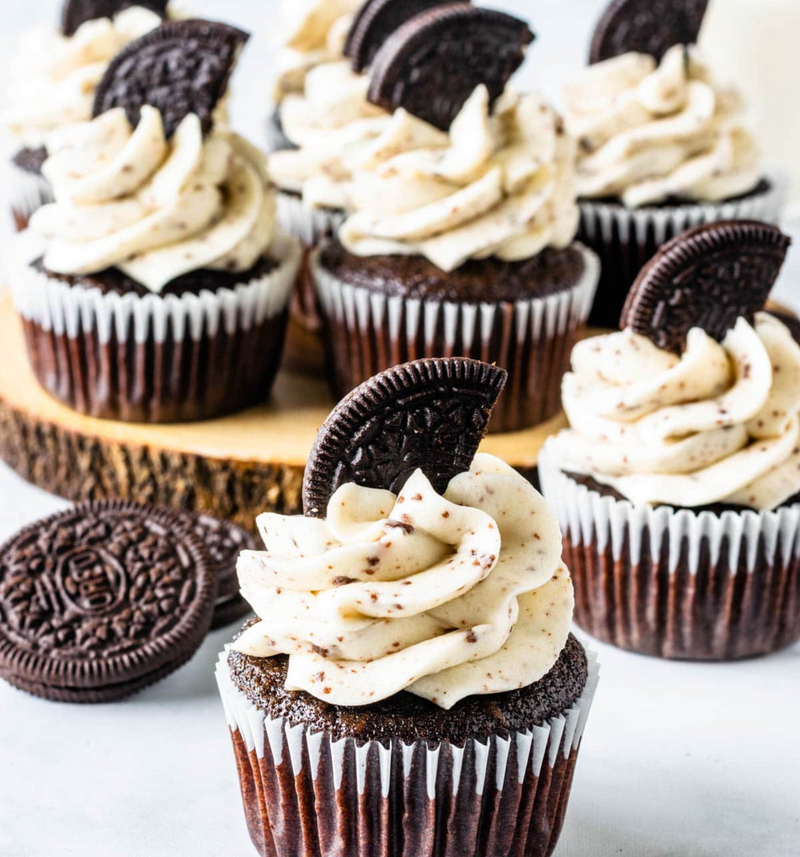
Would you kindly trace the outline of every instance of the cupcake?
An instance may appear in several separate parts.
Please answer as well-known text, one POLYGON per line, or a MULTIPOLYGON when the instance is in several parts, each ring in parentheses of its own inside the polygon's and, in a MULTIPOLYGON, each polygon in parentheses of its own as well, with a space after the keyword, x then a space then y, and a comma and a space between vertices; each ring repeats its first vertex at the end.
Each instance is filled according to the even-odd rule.
POLYGON ((554 850, 564 818, 581 739, 597 679, 597 666, 569 630, 573 601, 569 572, 560 560, 560 536, 554 516, 531 484, 497 458, 474 453, 506 373, 473 360, 423 360, 392 369, 361 387, 341 403, 321 429, 303 483, 306 518, 263 514, 258 521, 267 551, 243 552, 237 565, 242 592, 258 614, 219 659, 217 677, 229 725, 250 837, 260 854, 361 855, 520 854, 543 857, 554 850))
POLYGON ((597 257, 574 240, 578 217, 574 185, 574 148, 558 114, 534 94, 519 95, 506 86, 507 75, 521 62, 532 35, 523 21, 459 3, 420 14, 401 28, 386 42, 373 63, 370 97, 387 108, 400 96, 386 130, 362 153, 348 192, 352 212, 340 228, 338 240, 329 241, 312 256, 312 268, 323 311, 333 393, 340 396, 384 368, 419 357, 461 355, 496 363, 509 371, 509 384, 495 412, 494 431, 517 431, 551 418, 560 411, 559 386, 571 349, 587 318, 598 276, 597 257), (414 67, 407 58, 425 54, 420 44, 435 45, 441 42, 466 55, 487 55, 487 62, 472 65, 470 75, 447 82, 452 91, 440 100, 430 99, 430 87, 436 84, 440 59, 431 53, 432 66, 414 67), (493 52, 499 63, 488 62, 493 52))
POLYGON ((243 138, 214 123, 214 115, 247 34, 230 27, 199 21, 168 23, 132 44, 112 62, 98 88, 94 119, 55 131, 47 140, 49 156, 42 171, 54 188, 57 202, 43 206, 31 218, 31 231, 42 237, 42 255, 14 271, 13 292, 16 307, 23 320, 29 356, 35 375, 46 390, 72 408, 92 416, 142 422, 170 422, 207 419, 264 401, 278 368, 288 315, 287 307, 300 256, 299 244, 276 231, 274 201, 263 156, 243 138))
POLYGON ((51 133, 62 127, 91 119, 95 90, 111 60, 128 44, 159 26, 166 14, 166 2, 144 2, 140 5, 118 2, 89 3, 65 0, 60 29, 40 27, 23 35, 17 54, 10 63, 11 77, 8 89, 7 107, 0 118, 8 133, 10 153, 6 171, 6 196, 10 204, 14 227, 18 232, 25 229, 33 212, 42 205, 53 201, 53 191, 41 169, 47 157, 46 140, 51 133))
POLYGON ((721 85, 694 45, 702 18, 692 19, 679 3, 673 11, 628 0, 612 4, 598 26, 592 46, 591 65, 565 92, 565 116, 568 128, 578 142, 577 184, 581 213, 579 239, 598 253, 602 264, 600 285, 589 322, 616 329, 626 295, 641 268, 660 246, 687 229, 703 223, 731 219, 755 219, 777 224, 784 199, 786 179, 766 172, 755 139, 745 123, 742 95, 733 87, 721 85))
POLYGON ((664 245, 640 275, 629 296, 621 331, 585 340, 573 348, 571 373, 564 378, 563 399, 570 427, 548 441, 538 463, 543 492, 556 509, 564 535, 565 556, 575 578, 577 623, 596 637, 628 650, 668 658, 727 660, 767 654, 800 639, 800 348, 785 324, 762 309, 790 242, 776 227, 754 222, 736 221, 700 226, 664 245))

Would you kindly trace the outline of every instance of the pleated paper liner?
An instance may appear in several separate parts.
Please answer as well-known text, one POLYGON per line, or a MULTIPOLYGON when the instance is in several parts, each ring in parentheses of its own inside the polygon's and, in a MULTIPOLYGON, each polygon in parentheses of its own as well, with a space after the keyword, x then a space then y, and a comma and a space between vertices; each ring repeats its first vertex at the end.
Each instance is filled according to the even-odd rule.
POLYGON ((558 470, 545 449, 538 462, 543 493, 558 517, 564 540, 564 560, 572 574, 576 598, 575 619, 578 625, 595 637, 623 649, 664 658, 706 660, 733 660, 771 653, 800 640, 800 504, 771 511, 724 512, 720 515, 661 507, 640 506, 592 491, 558 470))
POLYGON ((392 366, 423 357, 466 356, 499 365, 510 372, 506 387, 492 414, 491 432, 517 431, 543 422, 561 412, 560 381, 568 368, 571 350, 584 327, 594 296, 600 268, 595 254, 581 246, 585 264, 581 279, 573 288, 545 297, 509 302, 471 304, 391 296, 345 283, 326 271, 314 252, 311 263, 326 323, 326 346, 333 393, 338 399, 365 380, 392 366))
POLYGON ((10 231, 22 232, 26 229, 33 214, 42 206, 55 201, 52 185, 42 175, 25 170, 8 160, 5 168, 2 172, 4 183, 3 193, 9 212, 10 231))
POLYGON ((291 311, 293 319, 312 332, 320 332, 322 323, 315 287, 309 267, 309 254, 326 238, 335 237, 346 216, 345 212, 340 210, 311 208, 303 203, 302 196, 280 191, 277 196, 277 218, 282 230, 300 241, 305 248, 297 279, 297 286, 293 295, 291 311))
POLYGON ((230 678, 226 651, 218 661, 217 677, 234 748, 247 824, 253 842, 261 857, 324 857, 334 854, 362 857, 541 857, 552 854, 561 831, 583 733, 600 672, 594 655, 589 652, 589 675, 582 697, 566 712, 528 731, 492 736, 484 742, 469 739, 462 748, 448 743, 357 742, 350 737, 335 741, 326 733, 265 716, 236 688, 230 678))
POLYGON ((299 242, 281 235, 269 251, 281 264, 267 276, 230 288, 178 296, 104 294, 100 289, 71 286, 23 264, 15 264, 11 284, 15 307, 22 318, 30 361, 38 381, 50 394, 72 408, 90 416, 134 422, 175 422, 208 419, 248 407, 266 399, 279 366, 288 317, 288 304, 301 254, 299 242))
POLYGON ((634 209, 627 209, 622 204, 581 200, 580 205, 581 214, 578 239, 597 253, 601 262, 601 275, 596 297, 589 319, 591 325, 617 329, 626 295, 642 267, 656 252, 660 246, 685 231, 701 224, 730 219, 752 219, 774 224, 779 222, 786 195, 787 178, 779 173, 771 173, 766 180, 767 188, 742 199, 719 203, 704 203, 634 209))

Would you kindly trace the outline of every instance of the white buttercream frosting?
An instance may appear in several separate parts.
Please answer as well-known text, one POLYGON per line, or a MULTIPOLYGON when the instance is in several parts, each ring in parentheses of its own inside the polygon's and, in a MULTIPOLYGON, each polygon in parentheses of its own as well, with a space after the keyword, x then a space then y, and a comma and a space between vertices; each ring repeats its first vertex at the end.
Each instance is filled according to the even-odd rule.
POLYGON ((129 43, 158 27, 162 20, 157 14, 143 7, 132 6, 118 13, 113 19, 103 18, 87 21, 71 36, 65 36, 53 28, 39 28, 23 35, 17 56, 8 64, 14 70, 8 89, 8 106, 0 118, 23 146, 37 147, 43 145, 49 133, 62 126, 91 119, 95 91, 111 60, 129 43))
POLYGON ((720 201, 747 193, 757 186, 762 176, 758 146, 744 123, 744 108, 738 90, 718 84, 694 47, 675 46, 669 50, 659 64, 646 54, 630 53, 590 66, 576 83, 566 88, 566 124, 579 143, 577 174, 579 196, 587 198, 617 197, 630 208, 659 202, 673 196, 692 201, 720 201))
POLYGON ((216 130, 204 138, 197 115, 186 116, 170 140, 166 139, 160 111, 145 105, 137 128, 132 128, 122 107, 112 110, 90 122, 65 127, 47 138, 49 156, 42 171, 54 188, 56 202, 39 209, 31 220, 31 228, 48 240, 43 263, 53 273, 80 275, 117 267, 155 293, 178 276, 204 267, 238 273, 251 268, 269 248, 275 235, 274 194, 269 187, 264 156, 242 138, 226 130, 216 130))
POLYGON ((563 402, 571 427, 548 442, 548 449, 561 469, 586 475, 612 487, 636 504, 666 504, 689 507, 725 502, 762 510, 775 508, 800 491, 800 348, 785 325, 769 314, 758 313, 753 326, 741 318, 720 344, 699 328, 690 330, 682 357, 657 348, 650 340, 629 330, 592 338, 574 346, 571 371, 563 381, 563 402))
POLYGON ((352 213, 340 229, 340 239, 348 250, 358 255, 422 254, 444 271, 454 270, 469 259, 493 256, 510 262, 530 258, 548 246, 562 248, 573 242, 578 220, 574 179, 574 147, 558 115, 536 95, 520 95, 507 91, 490 112, 488 91, 480 85, 467 101, 446 135, 400 108, 378 138, 359 152, 349 193, 352 213))
POLYGON ((573 608, 573 592, 569 573, 561 561, 561 539, 557 521, 539 493, 520 474, 493 456, 478 454, 469 472, 456 476, 441 497, 420 470, 412 475, 399 494, 344 484, 330 500, 326 520, 265 514, 258 521, 267 551, 242 553, 237 566, 242 592, 261 619, 233 644, 238 651, 258 658, 289 654, 286 689, 302 690, 336 705, 355 706, 372 703, 406 690, 447 709, 466 696, 500 692, 527 686, 543 677, 553 667, 567 639, 573 608))

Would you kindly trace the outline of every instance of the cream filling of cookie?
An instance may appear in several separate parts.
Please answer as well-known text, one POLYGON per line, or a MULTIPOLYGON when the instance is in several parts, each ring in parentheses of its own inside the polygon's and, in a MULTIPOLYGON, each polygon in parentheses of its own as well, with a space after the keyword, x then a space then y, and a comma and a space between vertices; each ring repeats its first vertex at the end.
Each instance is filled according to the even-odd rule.
POLYGON ((453 271, 469 259, 493 256, 508 261, 530 258, 548 246, 562 248, 572 243, 578 223, 573 164, 574 148, 557 114, 535 95, 505 94, 490 114, 488 90, 480 85, 467 101, 446 135, 398 109, 385 133, 363 152, 350 192, 352 214, 342 226, 339 240, 356 255, 422 254, 444 271, 453 271))
POLYGON ((235 642, 234 649, 257 658, 289 654, 287 689, 302 690, 336 705, 356 706, 372 703, 406 690, 447 709, 468 695, 494 693, 524 687, 542 678, 553 667, 567 639, 573 608, 573 593, 569 573, 560 560, 561 540, 556 520, 542 498, 522 476, 493 456, 478 454, 469 472, 456 476, 441 497, 420 470, 411 476, 399 495, 349 484, 341 487, 329 501, 326 520, 265 514, 258 521, 267 551, 242 553, 237 566, 242 592, 261 619, 235 642))
POLYGON ((275 234, 274 195, 269 188, 263 155, 246 141, 227 131, 215 131, 204 138, 198 117, 192 113, 183 120, 170 141, 166 139, 159 110, 145 105, 136 129, 132 128, 122 108, 112 110, 92 121, 62 129, 48 139, 49 157, 42 172, 54 187, 56 202, 39 209, 31 220, 31 228, 48 239, 44 262, 50 272, 75 275, 93 273, 115 266, 155 293, 179 275, 203 268, 237 272, 249 270, 271 245, 275 234))
POLYGON ((658 66, 651 56, 630 53, 589 67, 579 81, 566 89, 566 119, 569 130, 579 142, 577 181, 579 195, 587 198, 618 197, 627 207, 634 208, 674 196, 695 201, 720 201, 752 191, 762 177, 758 146, 744 124, 742 100, 737 90, 718 85, 694 48, 671 47, 658 66))
POLYGON ((281 7, 283 22, 283 45, 278 55, 279 73, 275 84, 273 98, 278 105, 290 94, 302 94, 308 73, 319 65, 335 62, 343 58, 345 42, 352 23, 354 13, 363 5, 363 0, 283 0, 281 7))
POLYGON ((699 328, 690 330, 682 357, 657 348, 651 341, 629 330, 592 338, 574 346, 571 371, 563 381, 563 402, 571 427, 548 442, 548 450, 560 468, 587 475, 616 489, 635 504, 668 504, 691 507, 723 502, 745 505, 760 510, 774 508, 800 491, 800 348, 785 325, 769 314, 758 313, 753 326, 741 318, 720 344, 699 328))
POLYGON ((111 60, 129 43, 158 27, 162 19, 152 11, 142 7, 133 6, 120 12, 112 19, 102 18, 85 22, 70 38, 51 28, 40 28, 23 36, 18 54, 8 65, 14 70, 8 90, 9 105, 0 118, 22 145, 36 147, 43 145, 48 134, 58 127, 91 119, 95 91, 111 60))

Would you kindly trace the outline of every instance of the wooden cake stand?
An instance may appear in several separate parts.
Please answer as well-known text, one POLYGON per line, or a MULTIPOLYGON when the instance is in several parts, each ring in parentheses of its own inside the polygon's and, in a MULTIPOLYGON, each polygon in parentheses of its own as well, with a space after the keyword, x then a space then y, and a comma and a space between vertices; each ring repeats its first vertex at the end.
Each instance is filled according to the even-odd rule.
MULTIPOLYGON (((196 423, 165 425, 130 424, 85 417, 58 403, 39 387, 28 364, 21 327, 7 293, 0 288, 0 457, 25 479, 46 490, 71 500, 118 498, 208 512, 252 528, 257 514, 268 510, 292 515, 301 512, 301 488, 304 466, 317 431, 335 403, 324 380, 323 358, 318 340, 298 329, 292 331, 284 363, 269 403, 229 417, 196 423)), ((539 450, 548 436, 566 424, 562 416, 523 432, 488 436, 481 449, 499 456, 528 476, 533 475, 539 450)))

